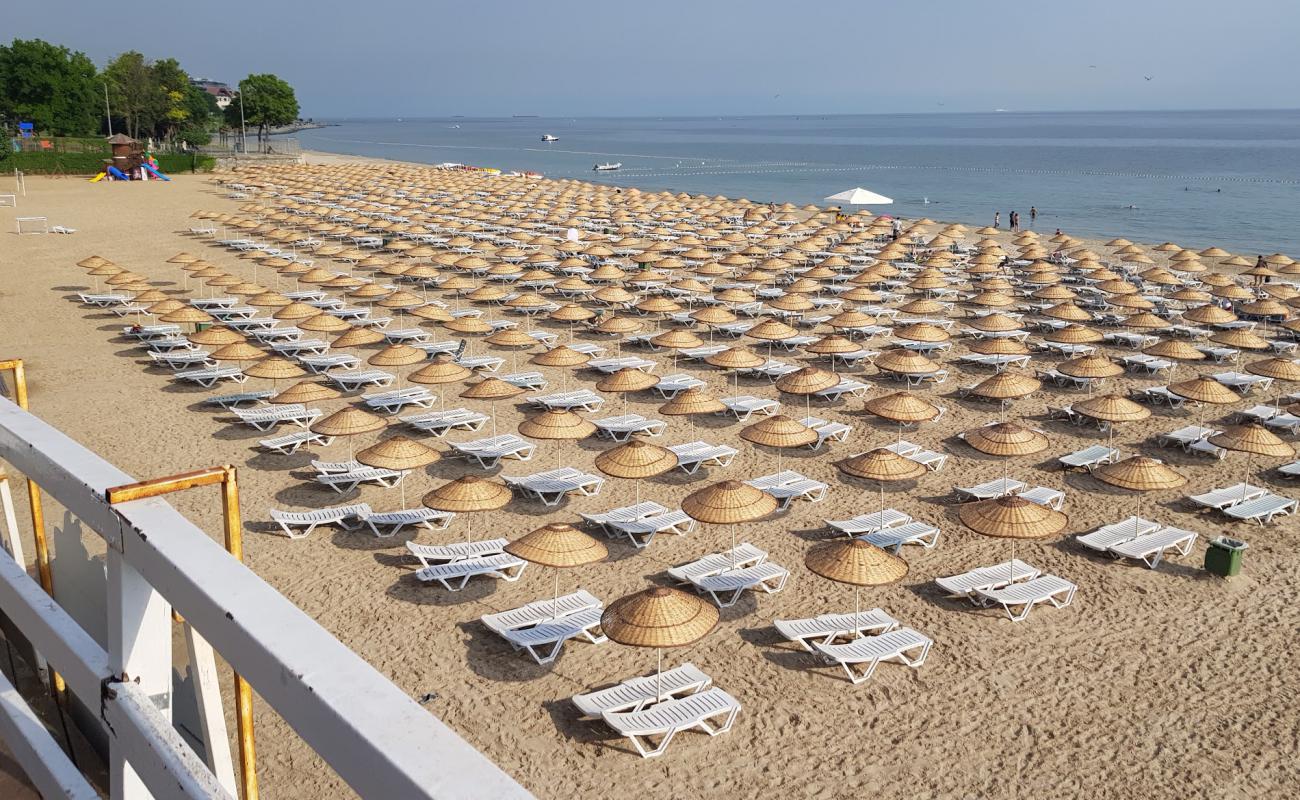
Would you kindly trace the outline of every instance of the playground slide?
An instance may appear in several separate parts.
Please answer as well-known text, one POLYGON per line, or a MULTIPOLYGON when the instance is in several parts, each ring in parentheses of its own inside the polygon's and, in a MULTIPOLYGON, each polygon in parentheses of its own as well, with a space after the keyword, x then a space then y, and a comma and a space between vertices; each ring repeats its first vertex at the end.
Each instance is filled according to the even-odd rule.
POLYGON ((107 169, 107 173, 117 180, 128 180, 128 177, 120 170, 114 166, 109 166, 107 169))
POLYGON ((147 163, 143 163, 142 167, 155 177, 165 181, 170 181, 170 178, 158 171, 147 163))
POLYGON ((89 182, 98 182, 102 180, 105 176, 105 172, 101 172, 89 180, 89 182))

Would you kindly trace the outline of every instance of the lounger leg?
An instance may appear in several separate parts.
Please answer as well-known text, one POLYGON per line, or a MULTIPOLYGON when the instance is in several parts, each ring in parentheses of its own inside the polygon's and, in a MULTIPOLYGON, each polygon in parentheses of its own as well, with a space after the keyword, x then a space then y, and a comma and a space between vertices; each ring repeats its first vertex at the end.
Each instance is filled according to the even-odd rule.
POLYGON ((633 743, 636 748, 643 758, 651 758, 661 756, 666 750, 669 744, 679 729, 677 728, 671 728, 663 737, 657 746, 648 751, 639 741, 643 738, 648 745, 652 742, 648 736, 642 737, 631 735, 628 737, 633 743))
POLYGON ((873 675, 876 668, 880 662, 878 658, 869 663, 865 671, 859 674, 855 674, 850 664, 844 661, 842 665, 854 685, 860 684, 868 680, 873 675))

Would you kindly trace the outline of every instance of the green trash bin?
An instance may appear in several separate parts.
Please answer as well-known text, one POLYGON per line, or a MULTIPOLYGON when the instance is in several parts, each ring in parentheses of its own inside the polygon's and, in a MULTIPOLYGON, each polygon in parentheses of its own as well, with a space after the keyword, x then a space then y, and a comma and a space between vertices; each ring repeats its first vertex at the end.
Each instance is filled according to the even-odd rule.
POLYGON ((1211 541, 1205 555, 1204 566, 1206 570, 1212 574, 1226 578, 1240 574, 1243 551, 1248 547, 1247 542, 1225 536, 1219 536, 1211 541))

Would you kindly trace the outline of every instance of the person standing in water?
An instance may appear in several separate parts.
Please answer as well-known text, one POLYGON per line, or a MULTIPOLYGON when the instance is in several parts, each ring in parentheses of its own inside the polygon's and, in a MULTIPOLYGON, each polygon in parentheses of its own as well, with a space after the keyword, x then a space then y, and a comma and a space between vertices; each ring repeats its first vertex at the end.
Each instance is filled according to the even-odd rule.
POLYGON ((1000 211, 995 211, 995 214, 993 224, 993 228, 999 228, 1000 224, 1000 211))
POLYGON ((1031 220, 1031 228, 1036 221, 1038 214, 1037 210, 1035 206, 1031 206, 1030 212, 1031 220))

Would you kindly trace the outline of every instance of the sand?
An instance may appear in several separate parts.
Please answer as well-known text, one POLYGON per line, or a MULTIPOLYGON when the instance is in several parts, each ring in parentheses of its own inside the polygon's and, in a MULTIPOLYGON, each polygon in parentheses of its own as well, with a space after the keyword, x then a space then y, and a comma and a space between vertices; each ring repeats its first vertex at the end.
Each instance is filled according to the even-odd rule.
MULTIPOLYGON (((857 686, 775 635, 771 620, 852 610, 852 593, 803 569, 805 551, 829 535, 822 522, 876 509, 876 487, 842 480, 832 461, 894 440, 898 432, 862 413, 859 399, 814 408, 816 415, 853 425, 849 443, 785 458, 786 466, 831 484, 830 498, 748 526, 739 533, 793 573, 781 594, 744 597, 703 642, 665 655, 666 666, 690 660, 745 706, 732 732, 721 737, 682 734, 662 759, 643 760, 600 724, 577 721, 568 696, 654 669, 654 652, 571 641, 555 665, 538 668, 487 631, 477 617, 550 595, 552 572, 532 565, 517 583, 478 579, 458 594, 421 586, 403 556, 403 540, 324 530, 296 542, 271 533, 266 511, 332 505, 342 498, 305 480, 310 457, 346 458, 346 444, 288 457, 254 451, 258 433, 195 405, 210 391, 179 386, 118 335, 119 319, 78 305, 74 293, 91 285, 75 261, 96 253, 144 274, 166 291, 178 290, 181 272, 163 260, 183 249, 249 278, 254 264, 180 234, 195 209, 236 210, 204 177, 179 176, 171 183, 92 185, 80 180, 30 178, 18 211, 77 228, 75 236, 14 236, 14 209, 0 209, 0 356, 27 359, 34 411, 139 479, 230 461, 241 466, 248 566, 539 796, 735 797, 740 791, 796 797, 841 797, 868 791, 877 797, 1255 797, 1291 794, 1300 784, 1300 714, 1293 699, 1300 666, 1288 653, 1300 621, 1295 597, 1300 516, 1260 529, 1193 514, 1181 496, 1241 480, 1244 460, 1233 454, 1224 463, 1154 447, 1148 439, 1191 421, 1166 410, 1116 431, 1117 447, 1165 459, 1190 479, 1186 488, 1139 498, 1054 467, 1055 457, 1102 440, 1092 431, 1044 419, 1043 410, 1079 396, 1047 389, 1015 405, 1007 417, 1044 430, 1052 446, 1042 454, 1005 463, 976 453, 954 436, 996 417, 996 406, 956 400, 951 391, 989 374, 948 365, 954 378, 933 393, 949 413, 906 438, 951 455, 946 468, 887 498, 891 505, 943 528, 935 550, 905 549, 911 573, 898 585, 862 591, 864 607, 879 606, 937 643, 920 670, 885 664, 868 683, 857 686), (1066 489, 1070 535, 1136 513, 1203 534, 1192 554, 1152 569, 1083 554, 1067 537, 1017 545, 1014 555, 1080 586, 1072 607, 1036 610, 1023 624, 939 596, 932 579, 1008 558, 1010 546, 960 527, 950 489, 1001 476, 1005 471, 1025 482, 1066 489), (1213 578, 1200 569, 1205 540, 1223 532, 1249 539, 1245 573, 1229 582, 1213 578)), ((561 591, 583 587, 606 601, 665 580, 664 567, 727 547, 727 530, 705 526, 689 537, 659 537, 645 552, 611 541, 609 560, 562 573, 561 591)), ((256 716, 260 778, 265 797, 334 797, 350 790, 260 701, 256 716)), ((682 496, 715 480, 773 472, 776 458, 740 440, 735 420, 672 418, 663 444, 705 439, 741 450, 731 467, 645 481, 641 494, 674 508, 682 496)), ((501 512, 457 518, 447 533, 415 535, 426 544, 521 534, 542 524, 631 503, 633 484, 611 480, 599 494, 550 509, 517 499, 501 512)), ((504 474, 519 475, 566 464, 594 472, 593 459, 607 444, 542 442, 532 463, 506 462, 504 474)), ((215 537, 220 529, 216 498, 195 493, 175 499, 176 506, 215 537)), ((462 462, 445 460, 408 479, 407 498, 469 471, 462 462)), ((1257 457, 1250 480, 1292 497, 1298 493, 1257 457)), ((56 581, 74 582, 83 556, 70 546, 56 560, 56 581)), ((368 487, 351 496, 383 509, 397 506, 397 492, 368 487)), ((514 431, 522 411, 503 402, 496 407, 501 431, 514 431)), ((639 397, 605 406, 653 415, 658 404, 639 397)), ((678 365, 724 392, 718 372, 678 365)), ((744 381, 741 392, 776 396, 769 384, 744 381)), ((581 371, 568 385, 591 386, 594 374, 581 371)), ((54 509, 46 511, 55 528, 73 524, 54 509)), ((1180 367, 1180 378, 1215 369, 1180 367)), ((1125 377, 1114 388, 1151 384, 1125 377)), ((560 371, 541 369, 557 386, 560 371)), ((89 536, 88 554, 103 552, 89 536)))

